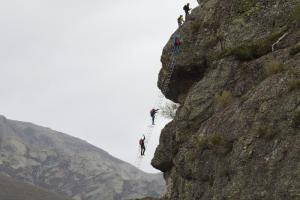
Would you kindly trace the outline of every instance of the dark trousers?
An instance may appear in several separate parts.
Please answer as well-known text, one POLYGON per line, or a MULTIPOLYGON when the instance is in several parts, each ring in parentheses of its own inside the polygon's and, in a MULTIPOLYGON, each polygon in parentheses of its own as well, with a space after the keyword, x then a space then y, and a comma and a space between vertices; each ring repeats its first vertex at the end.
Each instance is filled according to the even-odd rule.
POLYGON ((178 54, 180 52, 180 48, 179 45, 174 45, 174 50, 175 54, 178 54))
POLYGON ((154 125, 155 119, 155 115, 150 116, 152 117, 152 125, 154 125))
POLYGON ((189 15, 189 11, 187 10, 185 10, 185 15, 186 19, 187 19, 189 15))
POLYGON ((145 145, 141 145, 141 156, 143 156, 145 152, 146 148, 145 149, 145 145))

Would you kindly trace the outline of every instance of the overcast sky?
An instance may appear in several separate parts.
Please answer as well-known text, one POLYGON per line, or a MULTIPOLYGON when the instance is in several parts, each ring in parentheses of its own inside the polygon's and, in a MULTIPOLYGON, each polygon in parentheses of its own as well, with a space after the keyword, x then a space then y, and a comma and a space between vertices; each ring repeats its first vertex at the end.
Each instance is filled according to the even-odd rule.
MULTIPOLYGON (((176 18, 183 13, 182 6, 189 1, 183 0, 121 0, 110 1, 94 0, 0 0, 0 90, 1 94, 0 103, 0 113, 11 119, 31 122, 54 129, 85 140, 103 149, 112 155, 133 164, 136 158, 139 139, 150 122, 149 112, 157 98, 158 90, 156 86, 158 72, 161 67, 160 56, 164 45, 177 27, 176 18)), ((166 120, 160 119, 159 124, 156 128, 148 147, 142 169, 149 172, 156 172, 149 164, 158 143, 160 131, 166 120)), ((192 8, 197 5, 196 0, 191 2, 192 8)))

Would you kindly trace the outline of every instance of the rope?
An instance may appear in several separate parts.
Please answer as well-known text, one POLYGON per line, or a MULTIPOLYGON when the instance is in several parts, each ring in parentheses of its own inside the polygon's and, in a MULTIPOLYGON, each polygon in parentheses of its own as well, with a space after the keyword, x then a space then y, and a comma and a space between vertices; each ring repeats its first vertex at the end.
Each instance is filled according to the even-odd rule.
POLYGON ((284 33, 273 45, 272 43, 272 52, 276 51, 275 50, 275 45, 276 45, 290 33, 288 32, 284 33))
MULTIPOLYGON (((168 74, 166 78, 163 83, 162 90, 162 94, 165 94, 168 88, 174 69, 176 61, 176 55, 177 53, 175 48, 174 48, 171 56, 171 60, 168 66, 168 74)), ((146 132, 145 137, 146 135, 145 145, 146 151, 152 135, 152 134, 154 131, 154 125, 150 125, 146 127, 146 132)), ((137 158, 135 162, 135 166, 139 169, 141 165, 143 160, 143 156, 141 156, 141 149, 142 148, 138 147, 138 151, 137 158)), ((155 103, 156 107, 160 107, 162 105, 164 98, 161 94, 158 94, 157 102, 155 103)))

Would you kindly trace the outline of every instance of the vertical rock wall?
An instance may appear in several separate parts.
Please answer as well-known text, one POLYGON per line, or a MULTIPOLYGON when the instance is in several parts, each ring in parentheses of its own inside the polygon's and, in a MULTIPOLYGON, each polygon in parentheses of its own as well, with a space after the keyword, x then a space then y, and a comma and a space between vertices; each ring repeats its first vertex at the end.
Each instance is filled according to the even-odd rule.
MULTIPOLYGON (((182 38, 183 43, 177 58, 170 84, 165 96, 181 105, 177 112, 175 119, 166 126, 162 131, 159 145, 152 161, 152 165, 163 172, 167 183, 167 192, 163 199, 168 200, 186 200, 267 199, 300 199, 300 14, 300 0, 204 0, 200 6, 194 9, 189 20, 173 34, 182 38), (272 52, 272 44, 279 42, 273 46, 275 51, 272 52)), ((165 47, 161 59, 163 66, 159 75, 158 87, 162 88, 163 83, 168 74, 168 67, 172 54, 172 37, 165 47)))

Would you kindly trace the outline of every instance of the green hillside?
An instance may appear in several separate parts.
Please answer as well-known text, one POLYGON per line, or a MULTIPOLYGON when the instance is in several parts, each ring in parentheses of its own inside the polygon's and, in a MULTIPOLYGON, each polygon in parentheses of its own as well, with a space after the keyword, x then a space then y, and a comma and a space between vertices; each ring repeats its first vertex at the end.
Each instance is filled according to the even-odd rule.
POLYGON ((11 178, 0 174, 0 199, 3 200, 72 200, 70 199, 47 191, 33 186, 29 184, 22 183, 11 178))

